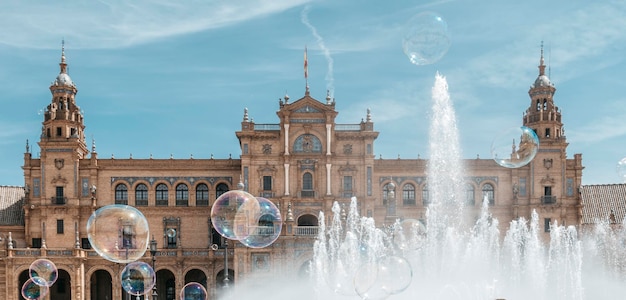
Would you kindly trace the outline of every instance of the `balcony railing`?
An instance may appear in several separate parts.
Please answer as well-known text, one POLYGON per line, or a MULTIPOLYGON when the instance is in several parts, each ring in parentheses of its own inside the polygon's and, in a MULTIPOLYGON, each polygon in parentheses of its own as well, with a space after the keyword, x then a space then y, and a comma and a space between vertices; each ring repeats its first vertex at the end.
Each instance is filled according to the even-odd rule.
POLYGON ((304 190, 300 192, 300 196, 303 198, 314 198, 315 196, 315 191, 311 190, 304 190))
POLYGON ((552 204, 556 203, 556 196, 546 195, 541 197, 541 200, 543 204, 552 204))
POLYGON ((57 205, 63 205, 67 203, 67 197, 59 196, 55 196, 51 197, 51 203, 57 205))
POLYGON ((316 226, 299 226, 295 227, 295 235, 302 236, 317 236, 318 232, 318 227, 316 226))
POLYGON ((271 191, 263 191, 260 193, 260 197, 266 198, 270 199, 268 198, 272 198, 274 197, 274 193, 271 191))

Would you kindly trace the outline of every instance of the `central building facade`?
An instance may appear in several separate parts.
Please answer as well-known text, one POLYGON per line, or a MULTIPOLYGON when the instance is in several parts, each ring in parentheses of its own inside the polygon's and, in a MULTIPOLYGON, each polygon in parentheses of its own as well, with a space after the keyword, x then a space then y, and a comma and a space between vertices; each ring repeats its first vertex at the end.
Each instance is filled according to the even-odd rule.
MULTIPOLYGON (((52 96, 44 115, 39 143, 40 157, 33 157, 27 144, 23 167, 25 184, 19 203, 23 221, 0 226, 0 233, 5 237, 0 259, 0 278, 4 278, 0 293, 3 299, 21 299, 20 290, 27 278, 30 262, 42 257, 52 260, 59 268, 59 280, 50 288, 50 299, 125 299, 119 280, 123 265, 102 259, 91 247, 86 232, 87 220, 98 208, 112 204, 125 204, 138 208, 148 219, 153 247, 141 260, 155 265, 157 284, 153 292, 161 299, 176 299, 185 283, 199 282, 207 288, 211 298, 218 296, 227 277, 230 287, 245 279, 261 279, 276 276, 305 276, 311 259, 321 211, 330 219, 332 205, 337 201, 346 211, 353 196, 358 199, 358 214, 373 218, 378 225, 389 225, 397 220, 416 219, 424 222, 430 199, 426 159, 385 159, 374 156, 377 136, 369 109, 361 120, 351 124, 336 124, 335 100, 328 96, 321 101, 312 97, 307 86, 303 97, 293 100, 286 96, 278 102, 277 122, 255 123, 244 109, 240 130, 235 131, 241 148, 240 159, 207 159, 99 158, 94 141, 88 148, 84 134, 85 124, 77 96, 77 88, 67 72, 67 65, 63 53, 58 76, 50 87, 52 96), (278 207, 284 220, 281 234, 277 241, 265 248, 249 248, 233 240, 227 243, 211 226, 210 208, 221 194, 240 187, 252 195, 269 199, 278 207)), ((578 189, 582 181, 582 155, 567 158, 567 145, 560 112, 554 101, 555 88, 546 75, 542 52, 539 67, 539 75, 529 89, 529 105, 519 125, 534 129, 540 140, 538 154, 528 165, 513 169, 501 167, 490 159, 464 159, 466 193, 465 206, 468 220, 476 220, 485 198, 493 215, 503 227, 521 216, 529 220, 535 210, 547 233, 552 222, 569 225, 580 225, 581 209, 578 189)))

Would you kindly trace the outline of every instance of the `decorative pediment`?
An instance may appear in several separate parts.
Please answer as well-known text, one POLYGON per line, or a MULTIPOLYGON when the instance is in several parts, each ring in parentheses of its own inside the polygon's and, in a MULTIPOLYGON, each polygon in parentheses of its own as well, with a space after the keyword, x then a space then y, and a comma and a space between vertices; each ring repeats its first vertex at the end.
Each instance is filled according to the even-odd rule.
POLYGON ((270 165, 267 161, 266 164, 259 168, 258 171, 261 174, 274 174, 278 171, 277 170, 273 165, 270 165))
POLYGON ((546 185, 554 185, 555 183, 555 179, 549 176, 549 174, 545 176, 547 177, 542 178, 540 182, 541 184, 546 185))
POLYGON ((347 164, 342 166, 339 168, 339 173, 342 175, 347 175, 354 174, 358 171, 357 170, 356 166, 350 165, 351 164, 347 164))
POLYGON ((294 112, 301 113, 317 113, 322 112, 316 108, 311 106, 307 104, 308 105, 306 105, 295 110, 294 112))
POLYGON ((53 178, 51 181, 52 184, 55 184, 60 183, 64 185, 67 184, 68 181, 60 174, 56 174, 58 175, 54 177, 53 178))

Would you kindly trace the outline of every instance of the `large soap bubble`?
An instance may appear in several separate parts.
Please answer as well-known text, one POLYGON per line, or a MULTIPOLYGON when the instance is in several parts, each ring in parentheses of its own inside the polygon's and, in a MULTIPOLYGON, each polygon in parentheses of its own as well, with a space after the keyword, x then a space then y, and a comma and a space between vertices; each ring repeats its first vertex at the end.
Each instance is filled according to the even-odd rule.
POLYGON ((203 287, 200 283, 194 282, 190 282, 185 285, 182 289, 180 293, 180 300, 204 300, 208 299, 208 295, 207 291, 204 286, 203 287))
POLYGON ((29 270, 29 276, 37 285, 50 287, 55 283, 58 277, 58 270, 55 264, 51 261, 47 259, 38 259, 31 263, 29 270))
POLYGON ((121 274, 121 284, 123 289, 128 293, 132 295, 139 296, 144 294, 152 289, 156 282, 155 272, 148 263, 136 261, 138 262, 132 262, 126 265, 121 274))
POLYGON ((257 227, 257 215, 260 209, 259 202, 253 195, 241 190, 231 190, 220 195, 211 208, 211 222, 216 231, 221 235, 226 238, 234 240, 240 240, 246 238, 251 233, 250 230, 257 227))
POLYGON ((440 60, 447 52, 451 44, 451 40, 446 21, 441 16, 434 12, 427 11, 418 14, 409 20, 402 42, 403 51, 408 57, 411 62, 416 65, 425 65, 432 64, 440 60))
POLYGON ((143 256, 146 251, 149 240, 149 226, 146 218, 140 211, 131 206, 114 204, 101 207, 92 214, 88 220, 87 225, 88 238, 93 249, 102 257, 110 261, 118 263, 127 263, 135 261, 143 256))
POLYGON ((36 300, 43 299, 47 295, 49 291, 49 287, 44 285, 39 285, 34 282, 32 278, 29 278, 23 285, 21 289, 21 294, 24 299, 31 300, 36 300))
POLYGON ((257 221, 254 227, 248 232, 251 234, 240 240, 241 243, 251 248, 263 248, 268 246, 275 242, 280 235, 282 228, 282 220, 280 212, 276 205, 271 201, 262 197, 256 197, 259 204, 258 208, 259 208, 254 217, 257 221))
POLYGON ((354 281, 357 294, 363 299, 384 299, 391 295, 401 293, 409 287, 412 281, 413 273, 412 269, 408 261, 401 257, 392 255, 390 256, 385 256, 376 261, 371 261, 363 264, 355 275, 354 281))
POLYGON ((520 127, 513 127, 503 131, 493 141, 491 148, 491 155, 495 162, 504 167, 511 168, 518 168, 527 165, 535 156, 539 147, 539 140, 537 134, 529 127, 522 126, 520 127))

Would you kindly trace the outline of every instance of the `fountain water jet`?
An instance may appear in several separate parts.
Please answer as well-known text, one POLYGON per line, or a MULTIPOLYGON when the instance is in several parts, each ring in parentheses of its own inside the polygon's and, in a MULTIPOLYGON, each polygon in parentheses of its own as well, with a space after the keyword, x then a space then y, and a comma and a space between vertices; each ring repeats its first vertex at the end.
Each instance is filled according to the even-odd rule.
MULTIPOLYGON (((610 295, 623 295, 625 290, 615 280, 624 278, 626 264, 625 233, 615 234, 609 228, 597 234, 605 238, 601 242, 591 236, 587 241, 581 239, 575 227, 551 224, 550 243, 544 244, 538 224, 538 215, 534 211, 529 221, 523 218, 512 221, 506 233, 502 236, 497 220, 490 215, 487 196, 483 201, 482 209, 478 220, 469 222, 469 216, 463 212, 465 196, 463 170, 454 110, 451 103, 445 78, 437 74, 432 92, 433 104, 430 132, 430 158, 428 164, 428 176, 429 204, 424 225, 415 220, 408 228, 399 221, 390 228, 377 228, 370 218, 359 217, 356 213, 356 199, 352 200, 347 224, 343 224, 338 209, 334 209, 330 228, 326 229, 324 214, 320 214, 320 232, 316 243, 313 273, 317 277, 318 292, 327 300, 329 291, 344 295, 351 294, 356 299, 414 299, 458 300, 477 299, 599 299, 607 295, 607 289, 619 293, 610 295), (397 294, 356 294, 353 289, 359 290, 360 265, 376 262, 391 255, 406 258, 412 270, 410 287, 397 294), (585 286, 585 278, 595 278, 599 272, 587 273, 584 264, 598 265, 600 261, 607 265, 602 271, 603 282, 585 286)), ((385 290, 385 279, 366 280, 374 291, 385 290)))

